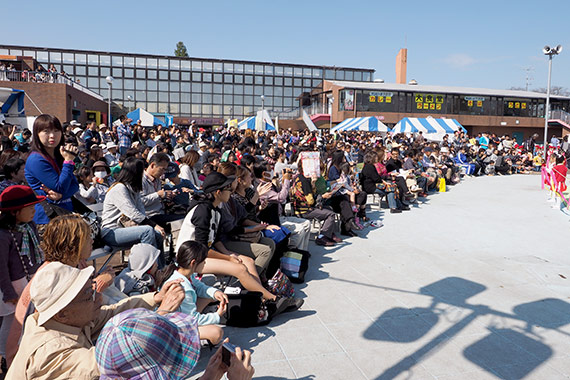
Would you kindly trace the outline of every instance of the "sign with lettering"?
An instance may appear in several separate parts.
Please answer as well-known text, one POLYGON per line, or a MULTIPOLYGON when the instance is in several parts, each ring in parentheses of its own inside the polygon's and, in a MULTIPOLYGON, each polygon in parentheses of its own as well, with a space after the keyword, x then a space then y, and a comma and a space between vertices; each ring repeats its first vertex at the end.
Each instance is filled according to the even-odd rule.
POLYGON ((369 102, 372 103, 376 101, 376 97, 371 95, 370 97, 369 95, 369 102))
POLYGON ((464 99, 470 101, 484 101, 485 99, 484 97, 470 96, 465 96, 464 99))
POLYGON ((392 97, 393 95, 393 93, 391 92, 381 92, 373 91, 369 93, 370 96, 383 97, 392 97))

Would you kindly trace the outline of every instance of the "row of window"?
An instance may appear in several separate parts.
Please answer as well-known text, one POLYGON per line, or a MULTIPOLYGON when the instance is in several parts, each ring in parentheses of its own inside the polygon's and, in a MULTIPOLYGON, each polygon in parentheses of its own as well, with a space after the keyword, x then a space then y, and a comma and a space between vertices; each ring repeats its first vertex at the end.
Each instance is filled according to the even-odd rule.
POLYGON ((109 66, 117 68, 157 69, 191 71, 210 73, 247 74, 303 77, 308 78, 321 78, 343 80, 372 81, 372 72, 331 68, 327 69, 307 67, 296 67, 281 65, 271 65, 225 62, 217 62, 171 58, 152 58, 78 53, 13 49, 0 48, 0 55, 32 56, 41 64, 52 64, 102 66, 109 66))
MULTIPOLYGON (((452 114, 475 115, 536 117, 542 117, 544 114, 545 100, 541 99, 501 97, 495 96, 460 95, 436 93, 420 93, 388 91, 352 90, 348 89, 340 91, 340 100, 338 106, 339 111, 384 112, 420 113, 433 114, 452 114)), ((569 101, 558 102, 561 107, 569 101)))
MULTIPOLYGON (((196 104, 183 104, 147 102, 138 102, 134 105, 124 104, 129 109, 138 108, 142 108, 150 112, 169 113, 178 116, 208 117, 225 118, 241 118, 254 113, 260 107, 246 106, 226 106, 218 105, 196 104)), ((287 108, 279 107, 271 107, 272 114, 278 112, 287 110, 287 108)))

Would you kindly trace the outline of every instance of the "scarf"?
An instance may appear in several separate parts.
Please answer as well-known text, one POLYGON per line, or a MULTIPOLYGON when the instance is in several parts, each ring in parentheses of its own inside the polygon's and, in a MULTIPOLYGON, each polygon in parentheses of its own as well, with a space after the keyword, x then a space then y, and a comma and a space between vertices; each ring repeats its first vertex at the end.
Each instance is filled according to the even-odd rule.
POLYGON ((19 250, 20 256, 27 256, 29 261, 30 266, 36 265, 41 263, 44 261, 43 252, 40 247, 39 239, 35 231, 28 222, 21 224, 17 224, 15 227, 15 231, 22 233, 22 242, 21 246, 19 250), (34 246, 33 253, 34 262, 32 262, 30 240, 34 246))

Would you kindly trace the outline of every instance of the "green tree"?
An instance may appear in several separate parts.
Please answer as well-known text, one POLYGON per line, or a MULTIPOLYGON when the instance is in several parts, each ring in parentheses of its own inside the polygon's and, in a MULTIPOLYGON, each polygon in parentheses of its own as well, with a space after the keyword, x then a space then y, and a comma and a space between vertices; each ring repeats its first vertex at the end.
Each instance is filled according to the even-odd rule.
POLYGON ((181 41, 179 41, 176 45, 176 49, 174 52, 175 56, 180 57, 188 57, 188 54, 187 49, 183 42, 181 41))

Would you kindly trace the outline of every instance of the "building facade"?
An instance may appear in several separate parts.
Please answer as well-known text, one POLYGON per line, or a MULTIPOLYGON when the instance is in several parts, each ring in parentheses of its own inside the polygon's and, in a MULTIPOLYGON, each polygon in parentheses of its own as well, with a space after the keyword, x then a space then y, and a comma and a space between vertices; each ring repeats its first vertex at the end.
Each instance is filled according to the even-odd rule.
POLYGON ((152 113, 168 113, 178 117, 191 118, 241 118, 251 114, 262 107, 277 114, 300 106, 300 96, 304 93, 309 93, 324 80, 346 80, 360 82, 372 82, 374 69, 353 68, 262 62, 150 55, 6 45, 0 45, 0 55, 8 55, 33 58, 46 69, 52 64, 59 72, 64 71, 71 78, 107 99, 109 95, 109 87, 105 79, 108 75, 113 77, 111 98, 113 102, 127 109, 143 108, 152 113))

